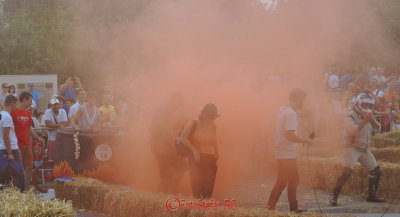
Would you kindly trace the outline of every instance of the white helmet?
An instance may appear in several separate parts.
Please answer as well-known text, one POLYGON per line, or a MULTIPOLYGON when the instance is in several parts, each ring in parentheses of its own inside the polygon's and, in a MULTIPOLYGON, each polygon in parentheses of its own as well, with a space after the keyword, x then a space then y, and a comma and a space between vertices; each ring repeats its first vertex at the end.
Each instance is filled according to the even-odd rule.
POLYGON ((375 104, 375 100, 373 95, 365 93, 362 93, 358 95, 356 101, 354 105, 354 109, 359 113, 362 115, 364 115, 373 111, 375 104), (362 104, 369 104, 371 108, 363 108, 362 104))

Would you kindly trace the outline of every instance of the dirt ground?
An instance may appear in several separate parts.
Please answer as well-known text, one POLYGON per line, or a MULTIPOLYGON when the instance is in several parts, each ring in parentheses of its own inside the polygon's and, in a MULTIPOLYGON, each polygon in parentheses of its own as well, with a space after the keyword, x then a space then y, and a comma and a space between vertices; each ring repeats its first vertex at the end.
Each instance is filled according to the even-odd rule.
MULTIPOLYGON (((345 214, 356 216, 381 216, 386 211, 385 216, 396 216, 400 217, 400 205, 390 203, 389 198, 387 203, 371 203, 365 202, 365 198, 357 198, 346 195, 340 195, 338 202, 338 206, 333 207, 327 203, 331 192, 316 190, 316 193, 322 212, 329 215, 338 216, 345 214)), ((265 208, 269 195, 273 187, 276 175, 261 169, 253 176, 249 176, 246 181, 233 188, 226 191, 222 194, 217 196, 219 200, 223 200, 223 198, 235 198, 238 202, 238 206, 251 207, 265 208)), ((298 195, 299 207, 314 212, 320 212, 314 192, 312 188, 299 185, 298 190, 298 195)), ((286 189, 282 194, 277 206, 277 210, 284 212, 288 212, 289 209, 286 189)))

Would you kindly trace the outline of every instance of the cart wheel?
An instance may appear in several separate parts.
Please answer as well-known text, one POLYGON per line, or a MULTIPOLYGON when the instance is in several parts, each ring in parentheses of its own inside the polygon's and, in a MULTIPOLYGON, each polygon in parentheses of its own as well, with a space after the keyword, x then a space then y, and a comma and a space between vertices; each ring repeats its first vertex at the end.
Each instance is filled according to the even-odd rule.
POLYGON ((32 175, 32 181, 35 188, 42 193, 47 193, 49 181, 50 183, 54 178, 52 171, 53 169, 54 163, 55 162, 51 160, 49 161, 44 161, 42 165, 41 165, 35 169, 32 175))

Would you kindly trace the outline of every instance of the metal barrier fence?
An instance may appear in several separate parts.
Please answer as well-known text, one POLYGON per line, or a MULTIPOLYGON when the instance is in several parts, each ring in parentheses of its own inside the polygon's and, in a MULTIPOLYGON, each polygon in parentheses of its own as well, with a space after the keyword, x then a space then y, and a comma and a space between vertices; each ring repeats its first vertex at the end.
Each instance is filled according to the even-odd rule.
MULTIPOLYGON (((400 122, 398 123, 397 124, 393 115, 387 115, 386 117, 381 115, 374 115, 375 119, 381 124, 381 128, 385 126, 383 126, 383 121, 387 121, 385 119, 387 118, 389 121, 389 126, 387 131, 384 132, 388 132, 400 130, 400 122)), ((382 129, 378 129, 380 130, 375 133, 381 133, 383 132, 382 129)))

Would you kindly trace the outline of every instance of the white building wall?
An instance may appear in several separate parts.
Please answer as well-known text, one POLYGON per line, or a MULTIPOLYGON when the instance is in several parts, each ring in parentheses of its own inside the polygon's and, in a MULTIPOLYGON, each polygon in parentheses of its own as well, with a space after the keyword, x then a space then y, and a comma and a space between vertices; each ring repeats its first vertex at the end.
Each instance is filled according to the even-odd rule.
POLYGON ((35 88, 39 93, 41 97, 39 104, 39 111, 45 111, 50 100, 57 92, 57 74, 50 74, 48 75, 0 75, 0 83, 6 83, 10 85, 15 85, 17 94, 20 94, 21 92, 29 90, 28 84, 32 82, 35 88))

